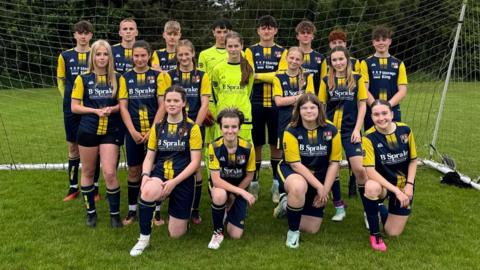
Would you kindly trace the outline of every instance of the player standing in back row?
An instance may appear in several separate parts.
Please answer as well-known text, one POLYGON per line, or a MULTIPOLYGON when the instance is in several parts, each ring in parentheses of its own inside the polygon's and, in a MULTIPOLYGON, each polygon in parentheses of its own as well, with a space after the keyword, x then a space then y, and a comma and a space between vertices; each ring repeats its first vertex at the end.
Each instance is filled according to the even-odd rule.
POLYGON ((366 84, 368 92, 367 111, 365 119, 364 128, 366 130, 373 126, 371 116, 371 106, 375 99, 380 99, 386 101, 390 104, 394 113, 393 121, 401 121, 401 116, 400 103, 407 94, 407 84, 408 84, 405 65, 402 61, 389 54, 389 48, 392 42, 392 31, 385 26, 381 25, 376 27, 372 33, 372 43, 375 49, 375 54, 362 61, 361 68, 361 72, 366 84))
MULTIPOLYGON (((272 83, 258 82, 253 84, 253 89, 251 97, 252 111, 252 136, 255 147, 256 165, 256 174, 250 186, 250 190, 258 199, 259 187, 259 178, 262 155, 262 147, 266 142, 270 145, 271 157, 271 167, 276 168, 281 158, 281 152, 276 146, 278 136, 277 120, 271 121, 278 118, 278 111, 272 99, 272 93, 273 87, 272 83), (265 127, 268 129, 268 142, 266 140, 265 127)), ((257 33, 260 39, 258 43, 246 49, 245 56, 253 68, 255 73, 264 73, 275 72, 278 70, 284 70, 287 68, 286 55, 286 50, 275 43, 274 38, 278 31, 278 24, 274 17, 266 15, 259 18, 257 28, 257 33)), ((277 204, 279 199, 278 182, 278 176, 277 171, 273 169, 272 200, 277 204)))

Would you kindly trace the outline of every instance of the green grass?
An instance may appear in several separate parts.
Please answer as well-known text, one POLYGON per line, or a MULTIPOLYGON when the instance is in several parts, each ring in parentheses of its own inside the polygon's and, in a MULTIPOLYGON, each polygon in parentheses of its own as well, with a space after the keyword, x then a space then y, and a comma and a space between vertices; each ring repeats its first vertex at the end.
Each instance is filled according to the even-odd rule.
MULTIPOLYGON (((67 152, 64 132, 61 99, 56 89, 28 89, 24 90, 0 90, 0 164, 23 163, 52 163, 65 162, 67 152)), ((476 110, 480 96, 477 83, 451 83, 449 88, 437 143, 439 150, 452 156, 457 162, 460 170, 468 175, 475 177, 480 174, 479 166, 475 166, 476 162, 476 157, 480 156, 480 148, 470 146, 475 145, 476 141, 474 134, 480 134, 480 119, 477 115, 476 110)), ((427 158, 429 151, 428 145, 431 141, 440 99, 443 82, 436 82, 420 83, 409 84, 409 91, 407 97, 402 103, 402 116, 405 122, 411 126, 415 134, 419 155, 427 158)))
MULTIPOLYGON (((346 199, 348 205, 346 221, 334 224, 330 219, 333 214, 333 206, 328 205, 320 232, 315 235, 302 234, 300 250, 287 250, 284 246, 287 224, 286 219, 276 220, 271 215, 273 206, 268 197, 271 174, 269 170, 262 170, 262 197, 249 212, 244 238, 238 242, 227 238, 219 251, 211 251, 206 248, 211 235, 211 218, 208 195, 204 189, 201 206, 204 223, 192 227, 186 236, 178 240, 168 238, 166 227, 154 228, 150 247, 142 257, 133 259, 127 254, 139 235, 138 223, 120 230, 109 229, 108 206, 103 198, 98 205, 99 221, 97 229, 90 229, 84 226, 85 211, 81 200, 65 203, 61 202, 67 187, 66 173, 62 171, 0 171, 0 269, 191 269, 195 268, 232 269, 252 268, 279 269, 376 269, 476 269, 480 263, 478 255, 480 217, 477 209, 480 199, 476 190, 455 188, 438 184, 440 174, 427 168, 419 168, 413 213, 403 235, 398 238, 385 238, 389 251, 385 254, 375 253, 369 248, 367 232, 364 227, 360 199, 346 199)), ((0 90, 0 164, 22 163, 65 162, 66 153, 60 95, 53 89, 0 90)), ((455 158, 462 172, 474 177, 479 175, 480 167, 477 158, 480 152, 475 143, 476 134, 480 133, 480 120, 476 111, 480 94, 473 83, 451 84, 438 141, 439 149, 455 158)), ((442 83, 410 83, 408 96, 402 106, 405 122, 411 125, 416 136, 418 149, 421 156, 427 155, 437 110, 442 83)), ((122 215, 126 215, 126 175, 123 169, 119 173, 122 185, 122 215)))
MULTIPOLYGON (((165 226, 154 228, 150 247, 140 258, 130 258, 128 252, 135 243, 139 232, 138 223, 119 230, 114 230, 109 227, 107 202, 103 198, 97 205, 99 219, 97 228, 91 229, 84 226, 85 210, 80 199, 65 204, 61 201, 66 191, 67 182, 65 172, 55 171, 40 171, 0 172, 1 181, 0 196, 0 241, 0 269, 200 269, 209 267, 215 269, 319 269, 476 269, 480 263, 478 252, 478 229, 480 224, 478 191, 456 188, 439 184, 439 174, 423 167, 418 174, 413 213, 403 235, 398 238, 385 238, 389 249, 385 254, 373 252, 369 247, 368 234, 364 227, 360 199, 346 199, 348 204, 346 221, 339 223, 329 221, 334 211, 330 201, 327 207, 324 222, 319 233, 315 235, 302 234, 300 250, 289 250, 284 245, 287 226, 286 219, 277 220, 271 216, 273 205, 269 199, 270 172, 263 169, 260 201, 249 209, 244 238, 236 241, 227 238, 218 252, 206 249, 212 229, 208 195, 204 192, 201 203, 201 211, 204 221, 201 225, 195 226, 180 240, 169 239, 165 226)), ((123 170, 119 173, 122 184, 122 215, 126 214, 126 195, 125 174, 123 170)))

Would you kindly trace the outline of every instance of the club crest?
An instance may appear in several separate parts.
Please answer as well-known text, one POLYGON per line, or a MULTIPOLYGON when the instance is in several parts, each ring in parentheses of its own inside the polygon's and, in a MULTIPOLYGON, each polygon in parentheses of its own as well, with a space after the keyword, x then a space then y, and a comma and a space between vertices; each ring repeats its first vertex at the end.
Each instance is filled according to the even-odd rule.
POLYGON ((407 144, 409 140, 408 138, 408 134, 402 134, 401 136, 400 134, 400 139, 403 144, 407 144))
POLYGON ((323 137, 324 141, 328 141, 332 140, 332 131, 324 131, 323 133, 323 137))

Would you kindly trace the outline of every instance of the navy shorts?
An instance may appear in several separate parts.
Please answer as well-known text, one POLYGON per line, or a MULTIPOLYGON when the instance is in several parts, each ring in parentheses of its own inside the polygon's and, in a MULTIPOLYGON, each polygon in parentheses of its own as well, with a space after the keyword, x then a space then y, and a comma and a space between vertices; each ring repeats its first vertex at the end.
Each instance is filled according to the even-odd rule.
POLYGON ((254 146, 261 146, 267 143, 266 138, 265 126, 268 130, 268 144, 276 146, 278 137, 278 110, 276 106, 269 107, 265 107, 261 104, 252 104, 252 138, 254 146))
POLYGON ((393 192, 388 191, 386 199, 388 198, 388 212, 392 214, 403 216, 409 216, 411 212, 411 208, 413 207, 413 196, 410 202, 409 206, 402 208, 399 201, 393 192))
MULTIPOLYGON (((314 216, 315 217, 323 218, 324 207, 317 208, 313 206, 313 202, 315 197, 317 193, 316 189, 314 187, 307 183, 308 187, 305 196, 305 203, 302 211, 302 215, 314 216)), ((291 167, 282 160, 278 166, 278 172, 282 181, 279 181, 279 190, 282 194, 285 192, 284 183, 287 177, 292 174, 297 174, 291 167)), ((323 185, 324 179, 319 178, 319 176, 314 173, 314 174, 320 181, 323 185)))
POLYGON ((147 151, 147 147, 146 144, 136 144, 136 143, 133 139, 129 133, 127 134, 126 135, 125 143, 126 149, 126 154, 127 162, 128 166, 135 166, 142 165, 147 151))
POLYGON ((116 132, 108 133, 104 135, 100 135, 88 133, 81 129, 79 129, 78 132, 77 138, 78 138, 77 142, 80 146, 89 147, 95 147, 100 145, 101 144, 114 144, 119 146, 122 145, 121 141, 121 137, 119 132, 116 132))
POLYGON ((239 228, 244 229, 246 216, 247 214, 247 204, 246 200, 242 197, 240 196, 236 196, 235 200, 227 213, 227 221, 232 224, 239 228))
POLYGON ((363 156, 363 152, 361 143, 352 143, 351 140, 351 134, 346 134, 344 137, 343 133, 341 137, 342 145, 343 149, 347 158, 347 159, 351 157, 358 156, 363 156))
POLYGON ((78 134, 81 117, 81 115, 72 113, 71 111, 64 111, 63 115, 64 117, 64 127, 66 135, 66 141, 74 143, 76 143, 78 138, 78 134))
MULTIPOLYGON (((168 211, 169 215, 175 218, 179 219, 190 220, 191 214, 195 193, 195 180, 193 174, 183 181, 178 184, 173 190, 169 196, 169 200, 168 211)), ((157 170, 153 170, 152 177, 158 177, 163 180, 163 175, 160 175, 157 170)))
MULTIPOLYGON (((368 105, 367 108, 364 121, 364 129, 365 131, 372 127, 374 124, 371 117, 371 109, 368 105)), ((401 120, 401 113, 400 106, 398 105, 394 107, 393 106, 392 110, 394 114, 393 119, 393 121, 398 122, 402 121, 401 120)))

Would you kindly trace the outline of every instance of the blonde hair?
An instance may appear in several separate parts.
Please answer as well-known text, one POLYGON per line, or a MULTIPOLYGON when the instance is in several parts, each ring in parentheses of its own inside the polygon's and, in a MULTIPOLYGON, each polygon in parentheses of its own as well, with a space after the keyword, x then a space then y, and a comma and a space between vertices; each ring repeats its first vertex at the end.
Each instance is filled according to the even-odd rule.
POLYGON ((119 27, 121 30, 121 25, 124 23, 130 22, 135 24, 136 29, 137 28, 137 24, 135 20, 133 18, 129 17, 129 18, 124 19, 119 23, 119 27))
POLYGON ((345 47, 341 46, 337 46, 330 51, 329 56, 330 59, 329 64, 328 85, 329 90, 333 90, 335 87, 335 70, 332 63, 331 55, 336 52, 343 52, 347 61, 346 74, 346 79, 348 90, 351 91, 356 87, 356 83, 353 74, 351 60, 348 50, 345 47))
MULTIPOLYGON (((298 69, 299 73, 298 74, 298 80, 299 90, 300 92, 305 85, 305 79, 303 70, 301 66, 298 69)), ((303 63, 304 53, 300 47, 295 46, 288 48, 287 57, 293 52, 297 52, 300 53, 302 61, 303 63)))
POLYGON ((171 21, 167 21, 164 26, 164 32, 167 33, 176 32, 174 33, 179 33, 181 32, 181 28, 180 23, 174 20, 169 20, 171 21))
POLYGON ((117 83, 116 74, 114 68, 112 50, 110 44, 105 40, 101 39, 96 41, 92 44, 90 53, 89 57, 88 66, 87 72, 94 73, 96 74, 95 71, 96 64, 94 60, 94 57, 99 47, 105 47, 107 50, 109 60, 106 69, 107 75, 106 73, 107 80, 109 84, 112 88, 112 97, 116 97, 118 87, 117 83))

